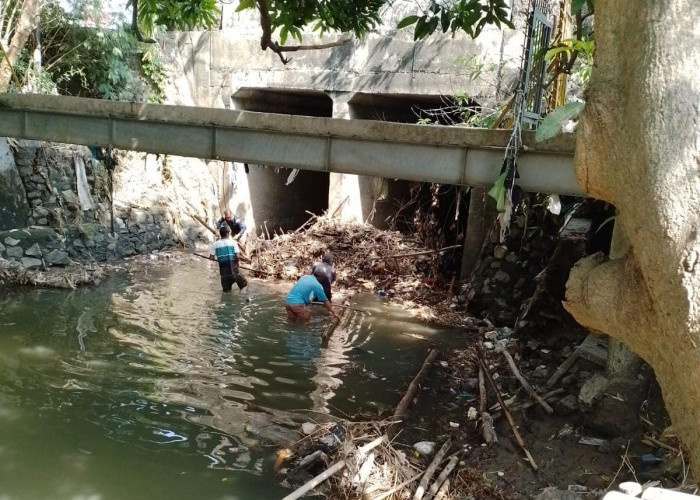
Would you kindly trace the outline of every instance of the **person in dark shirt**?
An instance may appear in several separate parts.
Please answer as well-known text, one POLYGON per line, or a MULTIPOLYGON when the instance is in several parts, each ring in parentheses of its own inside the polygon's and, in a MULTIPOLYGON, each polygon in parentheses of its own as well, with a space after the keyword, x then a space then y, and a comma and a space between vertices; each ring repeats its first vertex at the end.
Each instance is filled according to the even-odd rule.
POLYGON ((336 279, 336 272, 333 265, 333 258, 330 251, 326 251, 322 257, 321 262, 317 262, 312 265, 311 274, 317 275, 319 281, 323 287, 325 294, 329 301, 332 299, 331 285, 336 279))
POLYGON ((227 224, 230 229, 230 234, 237 240, 241 241, 245 234, 246 228, 247 228, 243 220, 235 215, 229 209, 225 209, 223 216, 217 221, 217 231, 221 229, 222 225, 227 224))

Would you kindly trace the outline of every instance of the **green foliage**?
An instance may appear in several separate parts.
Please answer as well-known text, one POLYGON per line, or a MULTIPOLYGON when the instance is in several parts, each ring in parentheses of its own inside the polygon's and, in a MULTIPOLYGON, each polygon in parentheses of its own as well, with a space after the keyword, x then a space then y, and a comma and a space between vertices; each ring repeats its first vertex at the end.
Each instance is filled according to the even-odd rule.
POLYGON ((51 76, 60 93, 87 97, 138 102, 161 102, 164 98, 164 88, 167 75, 164 66, 160 61, 155 47, 138 42, 131 30, 124 27, 107 29, 103 28, 91 28, 83 26, 76 14, 67 12, 56 4, 47 4, 42 10, 42 36, 44 43, 44 67, 51 76))
MULTIPOLYGON (((191 30, 199 28, 204 28, 208 29, 217 24, 221 13, 215 0, 137 0, 137 15, 139 26, 147 33, 152 35, 158 26, 168 30, 191 30)), ((133 7, 134 0, 128 0, 127 8, 133 7)))
POLYGON ((543 118, 538 127, 536 133, 536 141, 539 142, 552 138, 559 134, 566 123, 571 120, 577 118, 583 109, 585 103, 576 101, 568 103, 555 109, 544 118, 543 118))
POLYGON ((440 28, 441 32, 445 33, 449 30, 454 35, 459 29, 474 38, 478 36, 486 25, 493 24, 500 28, 502 24, 509 27, 514 28, 510 20, 509 10, 505 0, 459 0, 452 2, 439 3, 435 0, 431 0, 430 4, 421 16, 414 15, 408 16, 399 22, 396 28, 404 28, 415 24, 414 33, 414 40, 421 40, 434 33, 440 28))

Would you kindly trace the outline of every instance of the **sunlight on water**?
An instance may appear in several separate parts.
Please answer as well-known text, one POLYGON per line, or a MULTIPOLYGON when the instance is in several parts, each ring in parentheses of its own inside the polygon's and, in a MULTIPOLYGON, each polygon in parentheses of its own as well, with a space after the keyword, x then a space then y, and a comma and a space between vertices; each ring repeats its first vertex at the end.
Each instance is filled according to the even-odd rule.
POLYGON ((329 316, 318 307, 309 326, 287 323, 282 300, 290 284, 273 286, 251 279, 251 302, 236 293, 222 294, 216 270, 206 262, 186 260, 167 270, 143 273, 135 283, 118 277, 95 289, 70 291, 28 289, 0 294, 0 499, 102 499, 203 498, 240 499, 281 498, 287 490, 279 487, 272 471, 275 444, 297 439, 296 431, 310 412, 338 414, 391 410, 402 388, 419 367, 428 344, 405 333, 437 341, 445 331, 405 320, 405 313, 389 309, 382 300, 372 296, 360 297, 360 305, 372 314, 349 312, 327 347, 320 346, 320 334, 329 316))

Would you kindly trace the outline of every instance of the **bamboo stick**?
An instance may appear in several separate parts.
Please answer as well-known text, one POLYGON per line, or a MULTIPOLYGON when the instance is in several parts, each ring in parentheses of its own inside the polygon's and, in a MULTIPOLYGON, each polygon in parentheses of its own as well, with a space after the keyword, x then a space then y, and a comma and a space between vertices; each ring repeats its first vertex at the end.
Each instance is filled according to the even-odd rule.
POLYGON ((523 450, 530 464, 535 471, 537 471, 538 467, 534 459, 525 444, 510 413, 507 408, 497 387, 485 365, 481 352, 478 352, 480 366, 483 370, 484 374, 493 390, 495 393, 503 412, 507 419, 513 432, 515 439, 523 450))
POLYGON ((552 408, 534 389, 531 385, 522 375, 519 371, 510 353, 504 347, 499 345, 497 348, 505 357, 511 371, 515 376, 526 391, 548 414, 552 414, 555 412, 552 408))
POLYGON ((451 439, 448 439, 442 446, 427 469, 416 490, 411 500, 421 500, 435 471, 442 460, 442 459, 449 449, 451 445, 451 439))
POLYGON ((480 365, 479 370, 479 414, 481 419, 482 433, 485 442, 490 445, 499 441, 493 425, 493 418, 486 410, 486 392, 484 371, 480 365))
POLYGON ((432 363, 438 356, 438 351, 434 349, 431 349, 428 354, 418 374, 414 377, 402 399, 397 406, 393 416, 395 418, 403 417, 407 411, 418 390, 420 383, 427 373, 432 363))
POLYGON ((449 475, 453 470, 457 464, 458 460, 459 460, 458 456, 453 456, 433 484, 425 497, 424 496, 425 500, 431 500, 435 495, 438 491, 449 475))
MULTIPOLYGON (((272 275, 272 273, 269 273, 261 270, 250 268, 245 266, 239 265, 238 267, 241 269, 256 273, 258 273, 266 275, 272 275)), ((209 257, 199 253, 195 252, 191 255, 194 255, 207 260, 213 260, 209 258, 209 257)))

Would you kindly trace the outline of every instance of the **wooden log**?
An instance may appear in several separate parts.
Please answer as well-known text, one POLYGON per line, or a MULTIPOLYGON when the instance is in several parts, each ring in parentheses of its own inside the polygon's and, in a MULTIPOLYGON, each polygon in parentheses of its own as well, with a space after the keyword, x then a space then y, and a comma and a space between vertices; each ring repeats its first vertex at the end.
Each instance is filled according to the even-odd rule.
MULTIPOLYGON (((509 407, 509 411, 515 412, 516 411, 520 411, 531 408, 537 403, 531 400, 521 404, 517 404, 509 407)), ((542 396, 544 400, 548 400, 552 398, 560 395, 566 392, 564 389, 560 388, 547 393, 542 396)), ((500 412, 493 415, 494 419, 495 419, 501 416, 500 412)))
MULTIPOLYGON (((296 490, 283 498, 282 500, 294 500, 300 498, 320 484, 341 470, 346 466, 346 460, 341 460, 327 469, 327 470, 313 478, 296 490)), ((365 454, 378 446, 386 439, 384 435, 357 449, 356 457, 364 457, 365 454)))
POLYGON ((497 348, 505 357, 511 371, 529 395, 549 414, 553 414, 555 412, 552 408, 534 389, 531 385, 522 375, 519 371, 510 353, 503 346, 499 345, 497 348))
POLYGON ((438 491, 449 475, 453 470, 457 464, 458 460, 459 460, 458 456, 453 456, 438 477, 433 483, 433 484, 425 497, 424 496, 425 500, 430 500, 436 495, 438 491))
POLYGON ((478 350, 478 355, 480 367, 483 369, 485 376, 493 390, 509 423, 515 438, 518 443, 523 450, 530 464, 535 471, 537 471, 538 467, 533 457, 527 448, 507 407, 504 402, 502 397, 496 385, 487 369, 483 359, 482 353, 478 350))
POLYGON ((425 493, 429 483, 438 466, 449 449, 451 445, 451 439, 448 439, 442 446, 441 448, 435 456, 433 460, 426 470, 412 498, 412 500, 421 500, 425 493))
POLYGON ((420 370, 410 384, 406 392, 396 408, 396 409, 393 415, 394 418, 400 418, 404 416, 417 392, 420 384, 430 368, 431 364, 438 356, 438 351, 434 349, 431 349, 426 357, 420 370))

